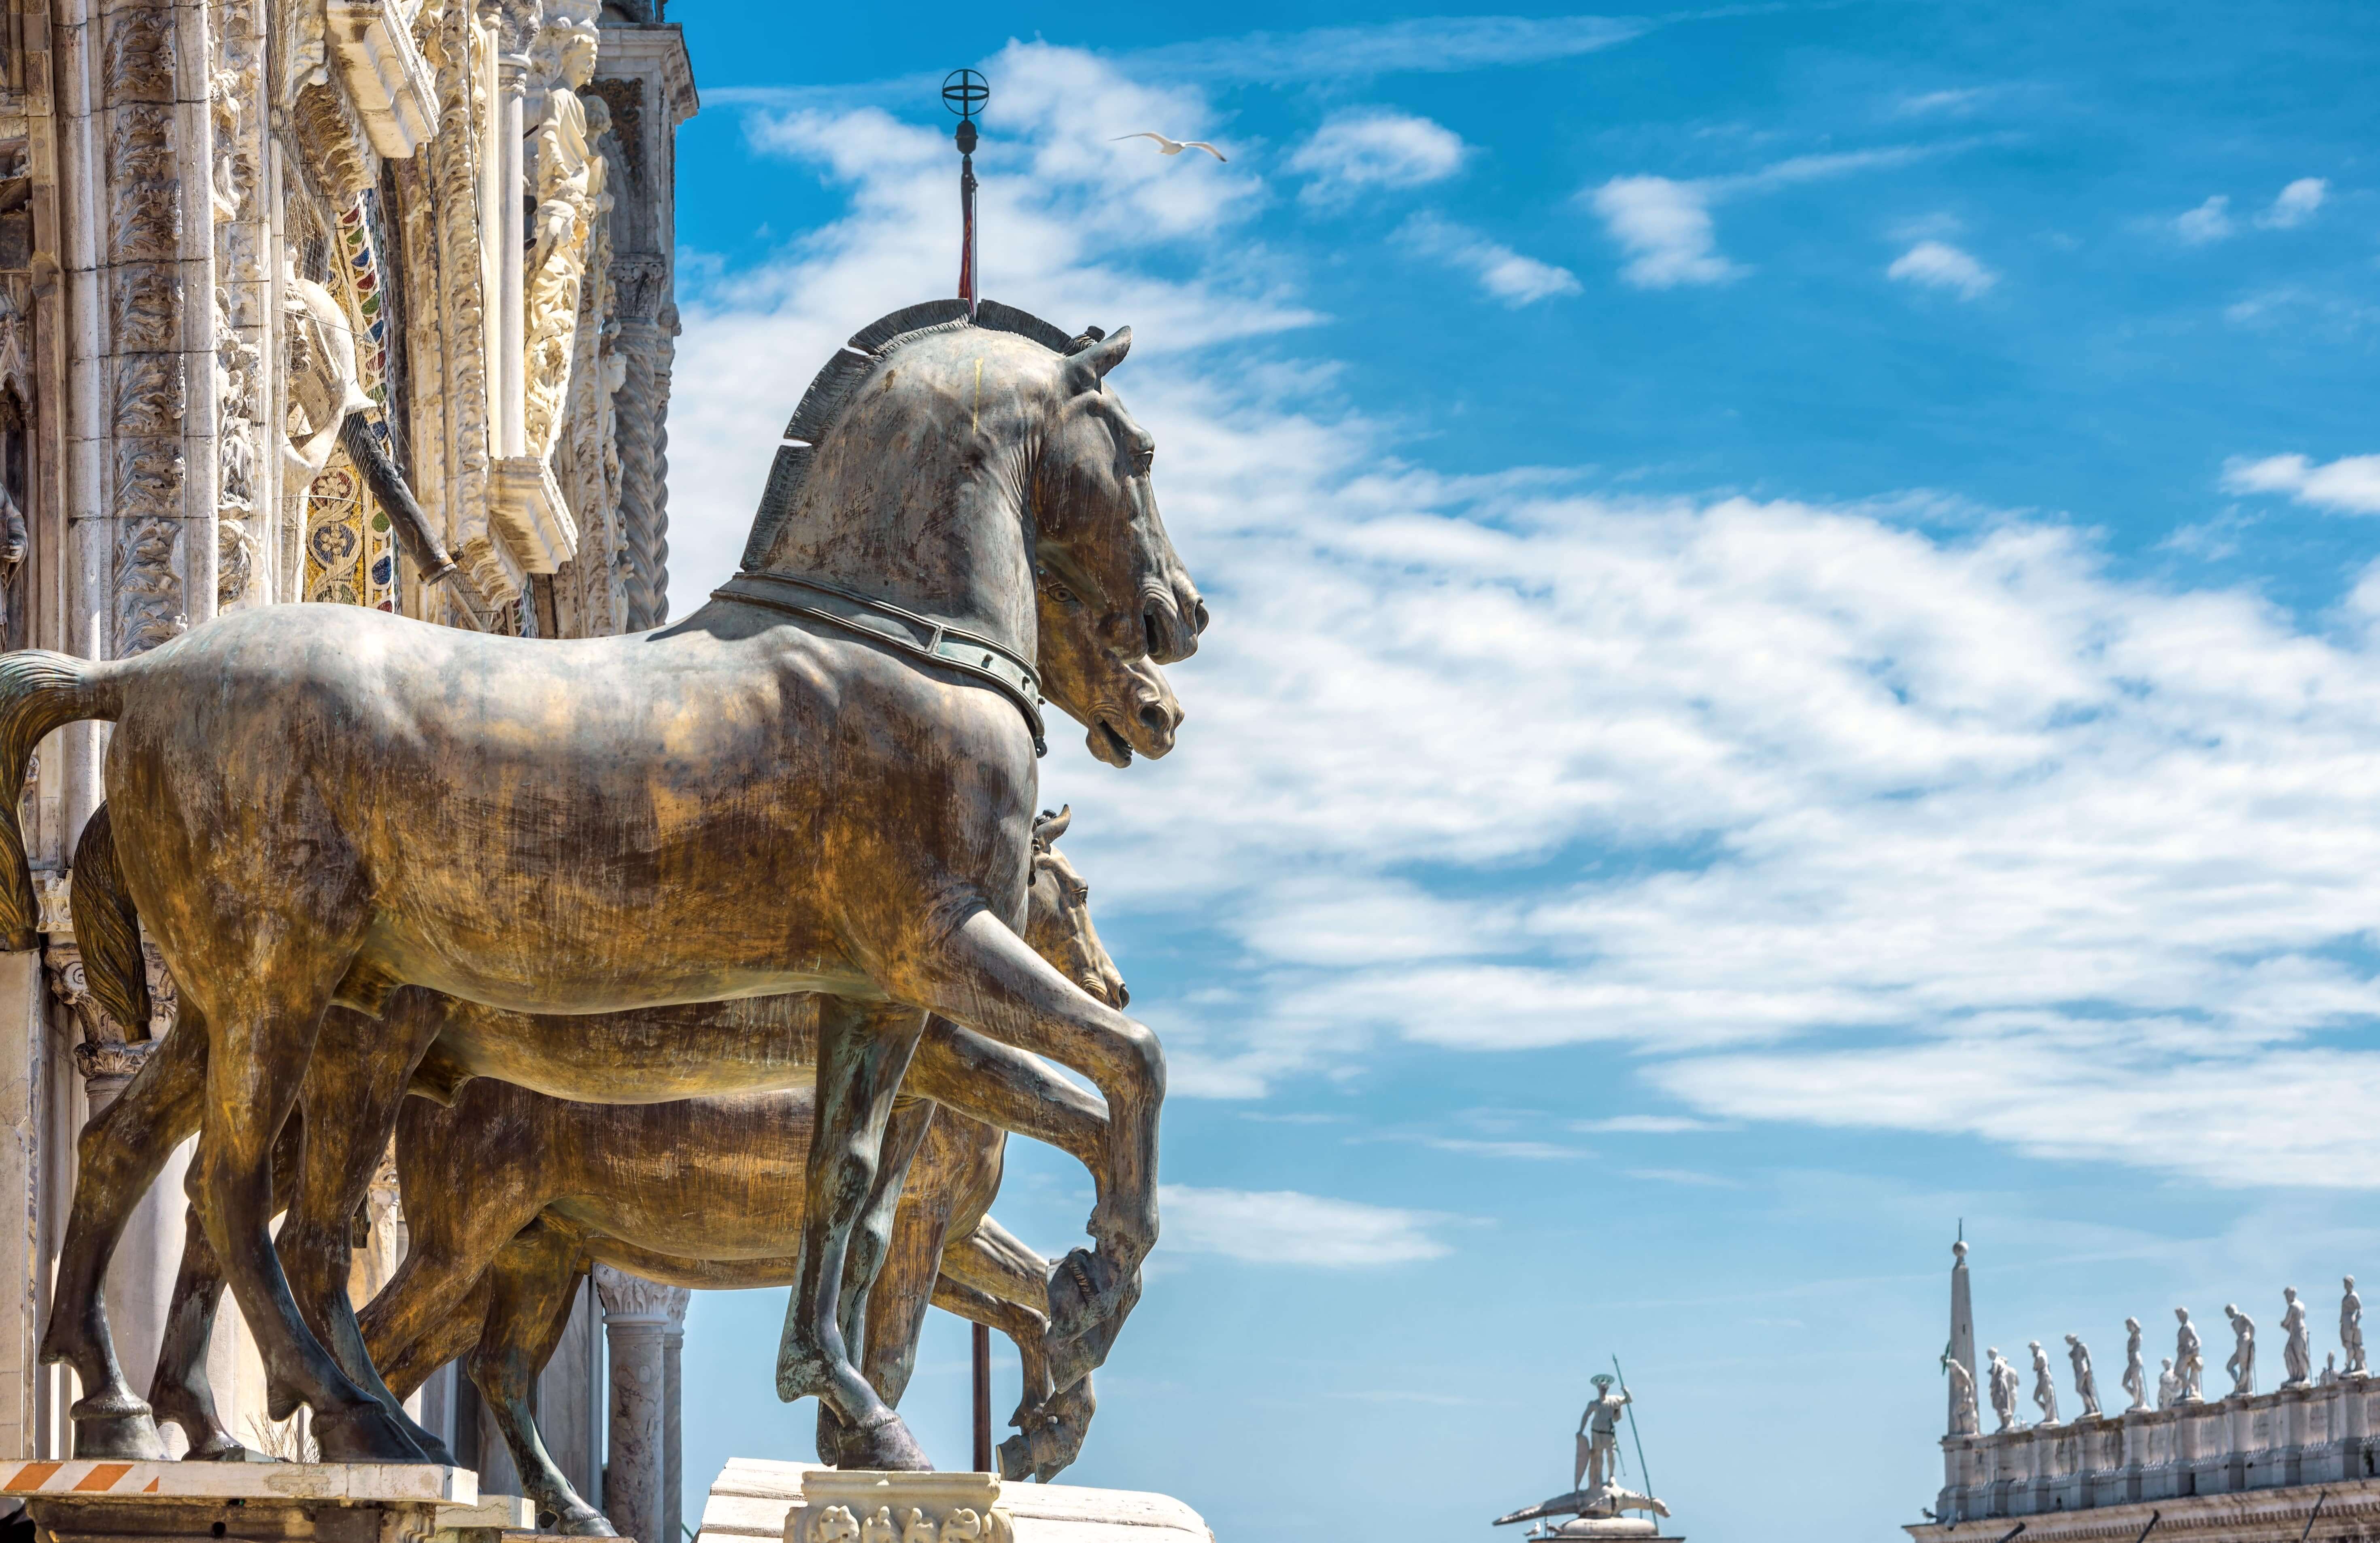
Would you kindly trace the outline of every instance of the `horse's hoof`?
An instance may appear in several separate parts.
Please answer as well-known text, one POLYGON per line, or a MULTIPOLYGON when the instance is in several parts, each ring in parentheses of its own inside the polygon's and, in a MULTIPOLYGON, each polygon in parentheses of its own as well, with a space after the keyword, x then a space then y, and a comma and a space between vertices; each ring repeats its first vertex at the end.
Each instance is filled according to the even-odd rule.
POLYGON ((149 1405, 130 1394, 99 1394, 79 1401, 69 1412, 74 1425, 74 1453, 75 1457, 139 1461, 164 1461, 168 1455, 149 1405))
POLYGON ((889 1411, 880 1422, 856 1429, 843 1445, 852 1460, 843 1466, 862 1470, 931 1472, 933 1467, 900 1416, 889 1411))
POLYGON ((431 1461, 407 1434, 402 1424, 374 1400, 354 1407, 315 1412, 311 1428, 323 1463, 427 1463, 431 1461))
POLYGON ((210 1434, 185 1454, 183 1461, 236 1463, 254 1460, 254 1453, 226 1432, 218 1431, 210 1434))
POLYGON ((601 1512, 583 1506, 563 1513, 553 1529, 565 1537, 614 1537, 619 1536, 607 1518, 601 1512))
POLYGON ((997 1457, 1002 1478, 1006 1482, 1024 1482, 1032 1476, 1034 1467, 1030 1452, 1030 1441, 1022 1435, 1002 1440, 998 1448, 997 1457))
POLYGON ((831 1467, 841 1468, 855 1466, 848 1460, 846 1446, 851 1429, 822 1398, 818 1404, 815 1442, 819 1462, 831 1467))
POLYGON ((463 1467, 443 1441, 408 1418, 403 1421, 403 1427, 407 1436, 429 1462, 436 1464, 454 1467, 463 1467))

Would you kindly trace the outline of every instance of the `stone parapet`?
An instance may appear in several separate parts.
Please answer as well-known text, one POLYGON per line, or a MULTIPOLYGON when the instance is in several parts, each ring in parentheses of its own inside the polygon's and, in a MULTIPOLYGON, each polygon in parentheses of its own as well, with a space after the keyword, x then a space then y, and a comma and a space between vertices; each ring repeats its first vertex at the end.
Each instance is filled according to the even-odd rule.
POLYGON ((2380 1476, 2380 1443, 2372 1435, 2380 1403, 2380 1379, 2353 1375, 2327 1383, 1983 1434, 1944 1437, 1945 1482, 1933 1513, 1940 1523, 2010 1518, 2289 1488, 2355 1483, 2380 1476))

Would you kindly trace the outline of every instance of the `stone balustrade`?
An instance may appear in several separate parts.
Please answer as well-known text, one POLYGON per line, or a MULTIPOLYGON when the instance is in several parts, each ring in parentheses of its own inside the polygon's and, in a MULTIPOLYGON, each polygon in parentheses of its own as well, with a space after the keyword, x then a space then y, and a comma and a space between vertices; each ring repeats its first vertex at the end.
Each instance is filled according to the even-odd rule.
POLYGON ((2350 1374, 2334 1380, 2210 1401, 1942 1439, 1946 1480, 1934 1512, 1938 1523, 2029 1516, 2136 1502, 2360 1480, 2380 1476, 2380 1379, 2350 1374))

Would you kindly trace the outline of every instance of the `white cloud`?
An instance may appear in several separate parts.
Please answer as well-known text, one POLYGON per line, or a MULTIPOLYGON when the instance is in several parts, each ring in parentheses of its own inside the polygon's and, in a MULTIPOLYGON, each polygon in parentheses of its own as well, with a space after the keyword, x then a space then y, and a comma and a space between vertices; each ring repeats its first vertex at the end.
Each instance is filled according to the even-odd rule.
POLYGON ((1934 116, 1965 116, 2003 89, 1997 86, 1943 90, 1903 96, 1892 105, 1895 115, 1914 117, 1934 116))
POLYGON ((1952 290, 1970 299, 1979 297, 1998 283, 1998 274, 1962 249, 1944 241, 1929 239, 1917 242, 1888 267, 1887 277, 1925 286, 1952 290))
POLYGON ((2350 456, 2318 465, 2301 455, 2282 455, 2253 461, 2236 458, 2227 464, 2222 482, 2226 491, 2242 493, 2276 492, 2287 494, 2298 503, 2335 512, 2368 515, 2380 514, 2380 455, 2350 456))
POLYGON ((1174 1252, 1215 1254, 1252 1263, 1350 1269, 1402 1264, 1444 1257, 1451 1249, 1427 1230, 1442 1219, 1431 1213, 1377 1206, 1284 1190, 1259 1192, 1168 1185, 1159 1186, 1163 1219, 1162 1249, 1174 1252))
POLYGON ((2205 244, 2230 237, 2235 228, 2228 212, 2229 201, 2228 196, 2215 195, 2208 198, 2200 205, 2176 217, 2172 223, 2177 235, 2187 244, 2205 244))
MULTIPOLYGON (((1014 152, 1046 171, 1002 180, 988 290, 1071 325, 1135 323, 1139 345, 1113 384, 1159 439, 1165 517, 1216 615, 1199 655, 1170 672, 1190 714, 1172 757, 1114 773, 1054 735, 1043 798, 1075 806, 1074 858, 1100 891, 1103 929, 1130 971, 1130 939, 1162 935, 1195 952, 1196 989, 1135 999, 1167 1040, 1176 1094, 1257 1097, 1288 1078, 1361 1068, 1384 1039, 1479 1051, 1609 1041, 1694 1117, 1830 1122, 1950 1133, 2230 1182, 2380 1183, 2380 1134, 2354 1113, 2380 1093, 2380 986, 2367 952, 2380 927, 2380 570, 2319 626, 2302 626, 2250 589, 2186 589, 2116 576, 2091 535, 2063 525, 1982 514, 1944 536, 1906 524, 1910 506, 1611 494, 1545 467, 1447 478, 1407 461, 1406 424, 1372 421, 1330 395, 1333 361, 1297 355, 1306 309, 1296 254, 1253 250, 1238 220, 1263 189, 1231 166, 1198 188, 1082 145, 1120 108, 1187 124, 1213 108, 1194 91, 1145 89, 1087 55, 1021 45, 1002 60, 1014 152), (1173 278, 1186 246, 1225 280, 1173 278)), ((938 136, 849 114, 779 125, 849 191, 849 213, 766 269, 688 298, 673 415, 673 532, 682 610, 733 559, 785 414, 817 364, 859 322, 948 286, 948 164, 938 136)), ((1279 1217, 1283 1239, 1353 1234, 1341 1253, 1418 1258, 1442 1246, 1415 1214, 1212 1191, 1169 1202, 1167 1243, 1228 1248, 1279 1217)), ((2371 497, 2368 462, 2277 457, 2234 468, 2239 485, 2350 508, 2371 497)), ((1450 1141, 1538 1134, 1449 1124, 1450 1141)))
POLYGON ((1711 194, 1706 186, 1654 176, 1614 176, 1592 192, 1593 207, 1628 257, 1621 276, 1637 287, 1658 288, 1728 282, 1746 272, 1717 253, 1714 222, 1709 212, 1711 194))
POLYGON ((1459 170, 1467 150, 1460 137, 1429 118, 1385 110, 1369 110, 1334 115, 1289 158, 1288 167, 1311 178, 1305 195, 1317 202, 1342 200, 1366 188, 1413 188, 1446 178, 1459 170))
POLYGON ((1400 228, 1396 238, 1423 255, 1434 257, 1472 274, 1491 298, 1514 308, 1554 298, 1581 292, 1578 279, 1566 269, 1526 257, 1478 233, 1426 212, 1412 216, 1400 228))
POLYGON ((1681 1116, 1640 1115, 1624 1115, 1571 1122, 1568 1128, 1585 1134, 1676 1134, 1702 1132, 1721 1128, 1713 1122, 1681 1116))
POLYGON ((2282 189, 2267 211, 2258 216, 2257 223, 2264 227, 2283 229, 2293 228, 2305 223, 2318 211, 2325 201, 2328 185, 2325 178, 2306 177, 2292 181, 2282 189))

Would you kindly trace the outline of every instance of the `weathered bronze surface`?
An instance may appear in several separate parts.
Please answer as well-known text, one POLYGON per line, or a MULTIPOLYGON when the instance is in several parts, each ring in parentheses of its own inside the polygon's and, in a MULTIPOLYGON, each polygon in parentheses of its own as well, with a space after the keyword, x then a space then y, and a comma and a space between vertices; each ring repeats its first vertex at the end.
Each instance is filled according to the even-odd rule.
MULTIPOLYGON (((1162 1058, 1149 1031, 1084 993, 1019 940, 1037 777, 1027 729, 1012 702, 870 642, 725 599, 645 637, 548 643, 472 635, 345 607, 233 613, 134 660, 97 662, 35 651, 0 657, 0 759, 16 782, 42 735, 78 718, 115 721, 106 770, 125 892, 181 985, 183 1029, 207 1038, 201 1220, 263 1355, 274 1411, 309 1403, 325 1458, 407 1460, 420 1449, 308 1328, 271 1243, 272 1156, 333 1001, 375 1016, 407 985, 516 1014, 592 1014, 801 991, 821 992, 817 1104, 796 1283, 778 1371, 782 1396, 820 1395, 853 1429, 853 1460, 885 1468, 923 1466, 924 1454, 855 1366, 839 1322, 852 1233, 898 1197, 879 1158, 903 1075, 929 1013, 1082 1067, 1111 1097, 1106 1185, 1090 1221, 1096 1250, 1071 1254, 1051 1278, 1052 1339, 1061 1347, 1123 1310, 1155 1232, 1156 1099, 1127 1110, 1108 1087, 1120 1069, 1145 1089, 1162 1088, 1162 1058)), ((1123 657, 1185 657, 1205 614, 1159 520, 1148 477, 1152 443, 1102 383, 1130 345, 1128 331, 1065 356, 1017 334, 952 324, 928 306, 863 330, 860 365, 831 364, 834 400, 809 413, 808 461, 757 527, 747 565, 823 577, 1034 655, 1036 568, 1081 599, 1100 638, 1123 657)), ((356 1089, 402 1088, 428 1041, 386 1020, 350 1069, 356 1089)), ((0 934, 28 943, 31 893, 12 800, 0 808, 0 934)), ((704 1085, 703 1047, 676 1058, 688 1081, 704 1085)), ((612 1083, 650 1080, 645 1067, 619 1063, 612 1083)))
MULTIPOLYGON (((751 1286, 789 1284, 795 1261, 780 1256, 802 1221, 804 1165, 786 1139, 812 1127, 811 1089, 626 1106, 577 1105, 480 1078, 447 1107, 412 1100, 398 1121, 397 1153, 412 1246, 397 1275, 362 1317, 363 1338, 395 1400, 409 1395, 432 1370, 459 1355, 496 1416, 528 1494, 569 1533, 608 1536, 609 1524, 563 1479, 538 1439, 530 1391, 560 1333, 573 1283, 595 1257, 674 1284, 751 1286)), ((917 1106, 923 1138, 888 1244, 893 1263, 868 1299, 865 1365, 872 1384, 894 1404, 906 1382, 928 1298, 1012 1334, 1025 1365, 1026 1390, 1008 1452, 1014 1477, 1054 1476, 1078 1451, 1094 1403, 1086 1380, 1053 1388, 1046 1354, 1046 1263, 995 1226, 980 1226, 998 1186, 1003 1132, 953 1110, 917 1106), (945 1245, 955 1238, 954 1280, 941 1281, 945 1245)), ((1106 1125, 1099 1103, 1026 1058, 936 1019, 912 1069, 912 1080, 958 1093, 998 1079, 1029 1099, 1038 1132, 1096 1161, 1106 1125)), ((203 1370, 207 1335, 225 1282, 202 1233, 192 1230, 151 1397, 158 1418, 181 1424, 197 1458, 245 1456, 218 1418, 203 1370)), ((1050 844, 1067 826, 1064 815, 1038 820, 1026 938, 1045 959, 1108 1001, 1123 991, 1092 926, 1080 877, 1050 844)), ((170 1069, 150 1083, 198 1086, 188 1070, 204 1046, 178 1039, 159 1050, 170 1069)), ((322 1236, 293 1210, 278 1246, 297 1280, 296 1249, 322 1246, 322 1236)), ((324 1034, 368 1030, 359 1014, 336 1011, 324 1034)), ((275 1174, 283 1197, 299 1192, 287 1161, 275 1174)), ((300 1294, 319 1332, 327 1327, 317 1304, 300 1294)), ((433 1012, 450 1000, 421 995, 433 1012)))

